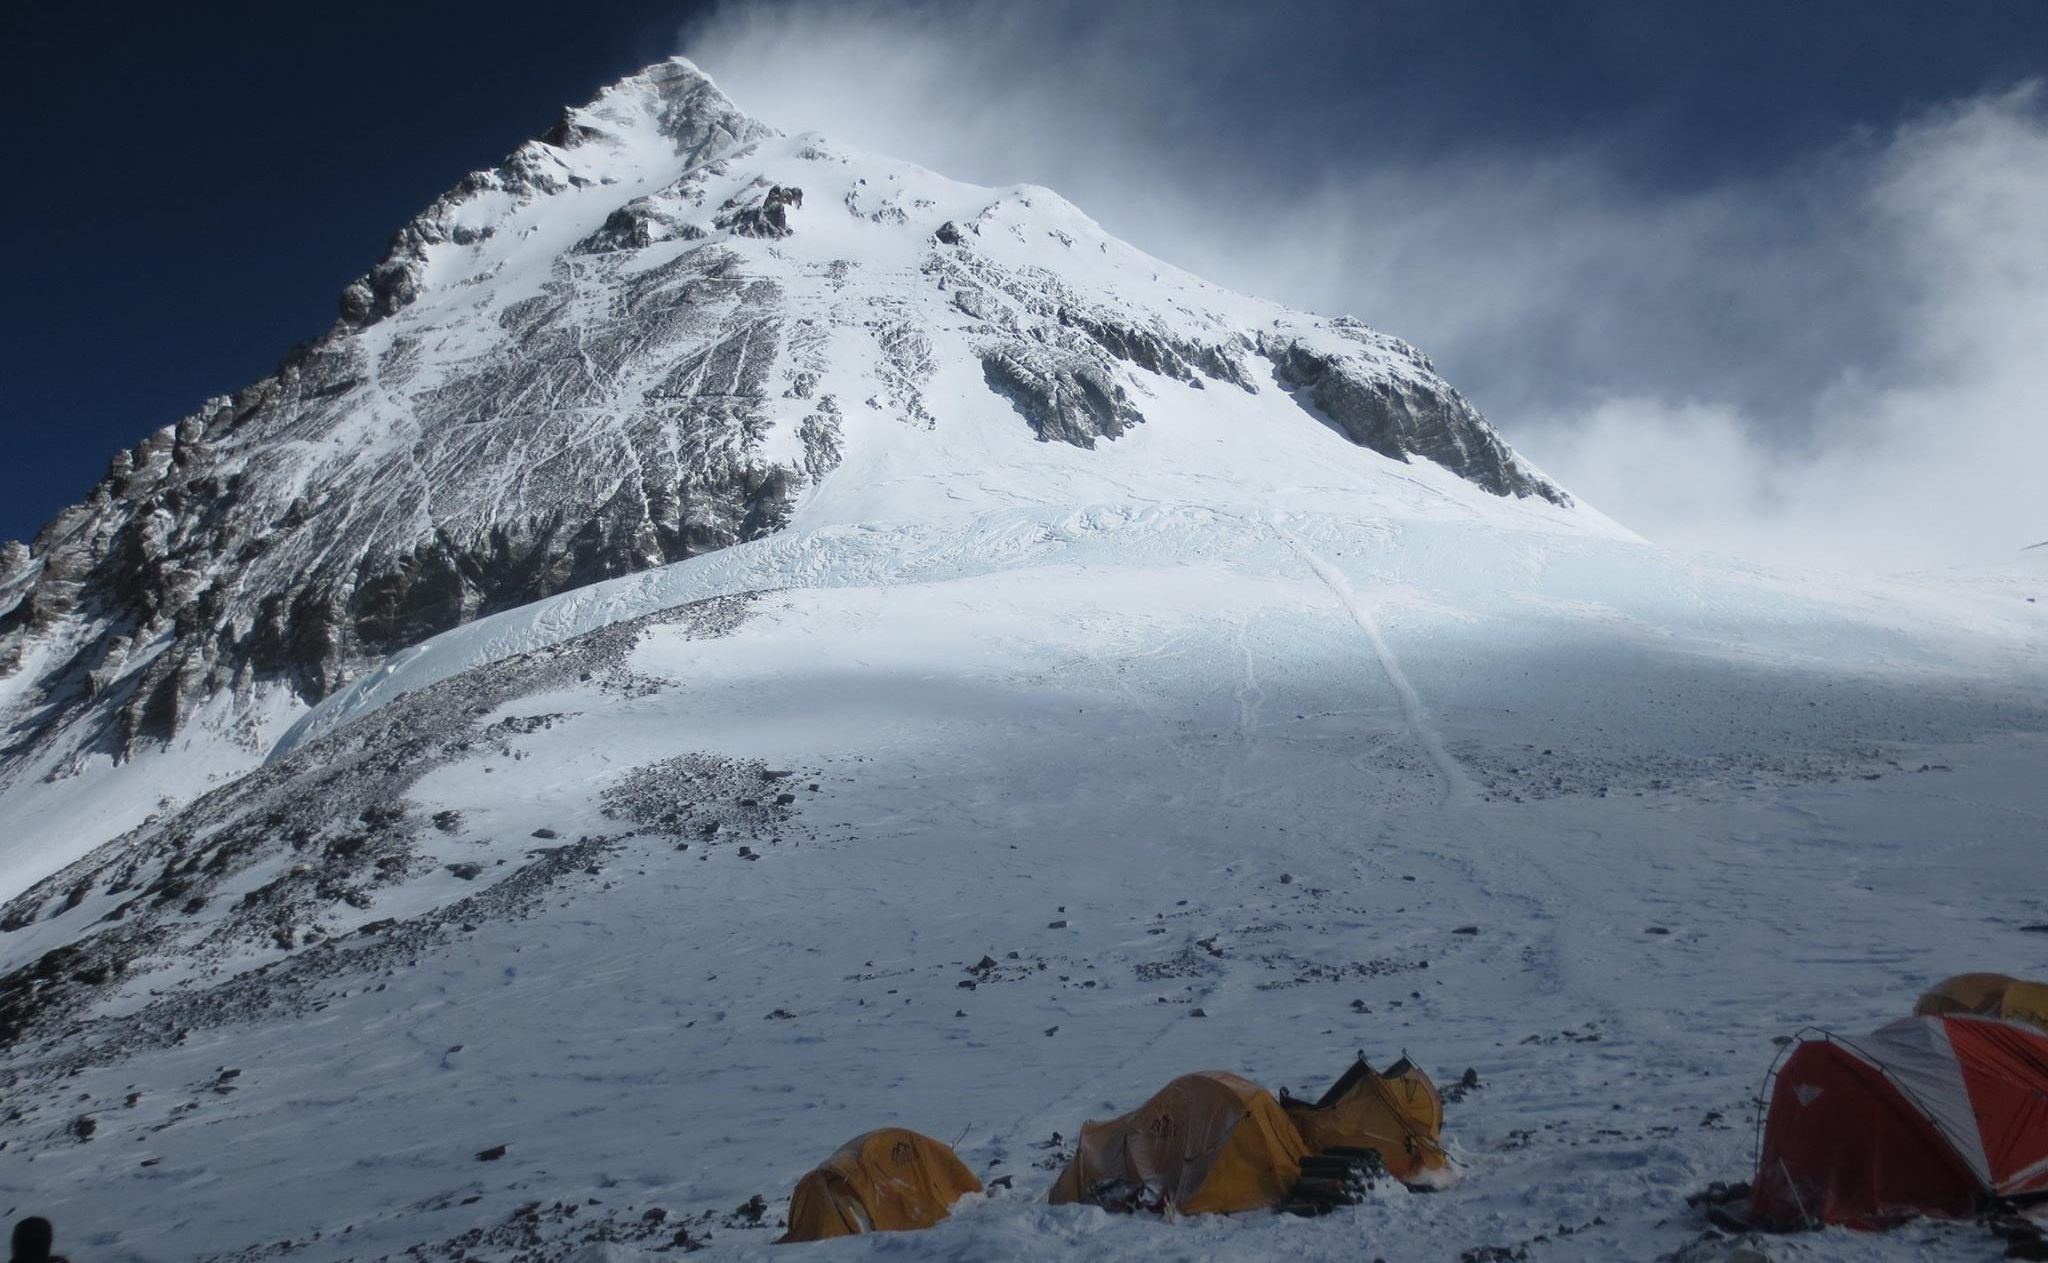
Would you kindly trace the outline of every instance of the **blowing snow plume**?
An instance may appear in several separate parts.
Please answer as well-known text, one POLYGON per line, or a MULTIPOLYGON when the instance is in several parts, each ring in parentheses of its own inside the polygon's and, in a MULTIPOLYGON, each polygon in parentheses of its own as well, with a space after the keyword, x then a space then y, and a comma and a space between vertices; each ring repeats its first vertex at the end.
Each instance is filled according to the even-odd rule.
POLYGON ((2048 429, 2039 423, 2048 278, 2038 242, 2048 237, 2048 117, 2038 85, 2001 89, 1707 179, 1649 178, 1619 127, 1542 137, 1513 149, 1432 126, 1428 110, 1463 118, 1461 102, 1393 74, 1381 100, 1367 84, 1340 146, 1329 139, 1329 91, 1295 41, 1307 29, 1368 46, 1400 18, 1311 3, 1256 13, 1222 5, 1167 23, 1150 6, 979 6, 797 4, 730 7, 684 35, 771 116, 827 117, 845 138, 989 182, 1029 180, 1056 187, 1133 243, 1234 287, 1312 309, 1353 312, 1421 344, 1562 481, 1626 524, 1661 543, 1881 570, 1997 560, 2036 534, 2048 429))

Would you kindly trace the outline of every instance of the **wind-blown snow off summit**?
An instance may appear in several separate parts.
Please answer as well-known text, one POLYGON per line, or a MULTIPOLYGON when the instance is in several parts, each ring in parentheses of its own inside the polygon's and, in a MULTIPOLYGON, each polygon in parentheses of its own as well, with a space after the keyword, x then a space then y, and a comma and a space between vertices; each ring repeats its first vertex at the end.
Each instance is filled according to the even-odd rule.
MULTIPOLYGON (((266 378, 124 453, 89 498, 1 562, 0 1039, 6 1042, 0 1190, 91 1233, 91 1258, 562 1258, 587 1244, 763 1254, 794 1180, 854 1134, 896 1124, 948 1140, 987 1187, 931 1232, 817 1249, 939 1257, 1405 1257, 1654 1257, 1688 1246, 1687 1191, 1749 1174, 1754 1092, 1781 1036, 1811 1021, 1866 1029, 1946 972, 2040 968, 2048 897, 2031 877, 2048 822, 2048 563, 1879 580, 1779 572, 1656 549, 1524 463, 1418 351, 1366 327, 1224 292, 1120 243, 1046 189, 987 190, 751 120, 684 60, 636 74, 428 208, 343 298, 340 321, 266 378), (1357 1051, 1480 1083, 1449 1106, 1444 1145, 1463 1178, 1433 1196, 1394 1191, 1312 1222, 1253 1215, 1170 1224, 1043 1202, 1080 1122, 1125 1111, 1178 1073, 1220 1068, 1312 1094, 1357 1051)), ((1813 1258, 1994 1249, 1965 1230, 1923 1225, 1883 1239, 1825 1233, 1813 1258)))

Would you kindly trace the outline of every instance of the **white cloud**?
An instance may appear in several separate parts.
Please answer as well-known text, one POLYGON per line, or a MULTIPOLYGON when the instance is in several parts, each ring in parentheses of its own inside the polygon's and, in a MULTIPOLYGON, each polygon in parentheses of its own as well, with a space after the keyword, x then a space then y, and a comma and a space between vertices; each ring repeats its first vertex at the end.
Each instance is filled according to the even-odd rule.
POLYGON ((1802 407, 1799 445, 1766 443, 1767 420, 1726 406, 1641 397, 1605 399, 1581 417, 1550 418, 1527 441, 1531 455, 1612 515, 1670 543, 1854 565, 1897 568, 1995 560, 2048 535, 2048 127, 2038 89, 2032 87, 1940 110, 1907 125, 1842 184, 1841 231, 1892 260, 1891 284, 1866 296, 1887 304, 1900 329, 1894 358, 1874 372, 1845 371, 1802 407))
POLYGON ((683 42, 746 108, 783 127, 817 130, 981 183, 1037 182, 1055 188, 1133 243, 1224 284, 1317 310, 1353 313, 1420 344, 1522 449, 1589 501, 1653 539, 1725 551, 1888 568, 1991 558, 2048 535, 2048 422, 2048 111, 2032 86, 1925 112, 1886 135, 1857 135, 1801 164, 1693 189, 1645 188, 1597 136, 1543 153, 1482 147, 1371 160, 1357 137, 1324 133, 1281 76, 1239 84, 1245 66, 1283 65, 1291 32, 1255 14, 1218 6, 1200 24, 1160 20, 1164 6, 947 6, 851 1, 726 9, 683 42))

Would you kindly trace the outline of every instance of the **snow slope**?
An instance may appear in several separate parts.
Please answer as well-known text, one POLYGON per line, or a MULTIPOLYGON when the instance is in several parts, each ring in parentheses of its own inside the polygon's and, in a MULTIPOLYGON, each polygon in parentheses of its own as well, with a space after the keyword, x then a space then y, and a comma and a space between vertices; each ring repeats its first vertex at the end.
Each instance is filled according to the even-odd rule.
MULTIPOLYGON (((1631 541, 1471 518, 1123 505, 777 537, 460 629, 431 643, 352 702, 354 720, 19 900, 36 919, 0 940, 10 967, 63 942, 133 935, 119 976, 60 995, 12 1052, 0 1202, 50 1211, 92 1258, 376 1258, 420 1244, 427 1258, 561 1257, 601 1238, 628 1252, 669 1244, 679 1224, 720 1258, 765 1256, 772 1231, 741 1226, 732 1209, 761 1192, 771 1227, 797 1174, 858 1131, 896 1122, 954 1141, 977 1171, 1015 1180, 929 1234, 809 1248, 821 1257, 1447 1259, 1492 1244, 1558 1259, 1660 1257, 1700 1234, 1682 1195, 1747 1171, 1754 1092, 1781 1036, 1812 1022, 1855 1031, 1907 1010, 1923 984, 1950 971, 2048 967, 2038 849, 2048 831, 2046 622, 2020 575, 1854 587, 1679 558, 1631 541), (1062 1136, 1192 1068, 1227 1067, 1294 1090, 1318 1089, 1356 1048, 1384 1062, 1405 1051, 1447 1084, 1471 1067, 1485 1086, 1451 1105, 1447 1133, 1466 1178, 1446 1194, 1393 1194, 1324 1220, 1130 1221, 1040 1204, 1062 1136), (149 879, 175 844, 201 909, 152 911, 149 879), (745 588, 757 594, 663 614, 662 604, 745 588)), ((1993 1239, 1961 1224, 1807 1239, 1799 1258, 1997 1258, 1993 1239)))
POLYGON ((810 134, 785 137, 750 119, 680 58, 628 77, 490 170, 470 174, 400 231, 387 257, 344 293, 339 322, 265 378, 116 455, 106 478, 26 547, 0 547, 0 812, 0 894, 55 870, 200 782, 252 767, 289 721, 388 656, 476 618, 788 529, 959 517, 1009 506, 1211 500, 1233 483, 1397 500, 1419 485, 1456 504, 1509 499, 1554 522, 1612 529, 1525 463, 1416 349, 1349 319, 1318 317, 1222 290, 1132 249, 1044 188, 979 188, 810 134), (1332 480, 1312 468, 1332 438, 1372 456, 1332 480))

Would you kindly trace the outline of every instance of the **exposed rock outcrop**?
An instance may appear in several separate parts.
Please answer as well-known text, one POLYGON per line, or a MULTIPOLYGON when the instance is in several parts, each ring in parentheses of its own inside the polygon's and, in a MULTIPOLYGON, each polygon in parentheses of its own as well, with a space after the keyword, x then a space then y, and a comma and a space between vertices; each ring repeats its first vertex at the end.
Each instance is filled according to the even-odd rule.
POLYGON ((1066 442, 1082 448, 1093 448, 1097 438, 1114 438, 1144 419, 1129 402, 1126 391, 1097 363, 1085 356, 1025 342, 1009 342, 988 350, 981 359, 989 386, 1011 401, 1043 440, 1066 442))
POLYGON ((1163 328, 1147 328, 1121 320, 1109 313, 1062 307, 1058 313, 1059 323, 1079 330, 1112 356, 1158 374, 1201 386, 1205 377, 1249 389, 1256 389, 1245 366, 1235 354, 1240 348, 1179 338, 1163 328))
MULTIPOLYGON (((1500 496, 1538 496, 1562 506, 1573 503, 1567 494, 1523 463, 1465 398, 1430 371, 1427 378, 1385 371, 1386 358, 1366 356, 1364 346, 1352 352, 1311 346, 1295 335, 1260 335, 1257 349, 1273 363, 1279 382, 1306 398, 1325 419, 1353 442, 1396 460, 1423 456, 1500 496)), ((1355 341, 1391 342, 1353 322, 1338 321, 1335 330, 1355 341)), ((1394 344, 1428 371, 1427 362, 1404 344, 1394 344)))
POLYGON ((787 211, 802 205, 803 194, 800 188, 768 185, 765 191, 755 196, 752 190, 728 200, 720 209, 714 225, 745 237, 773 239, 787 237, 792 232, 787 211))

